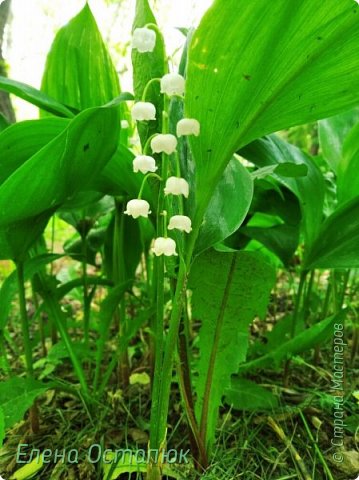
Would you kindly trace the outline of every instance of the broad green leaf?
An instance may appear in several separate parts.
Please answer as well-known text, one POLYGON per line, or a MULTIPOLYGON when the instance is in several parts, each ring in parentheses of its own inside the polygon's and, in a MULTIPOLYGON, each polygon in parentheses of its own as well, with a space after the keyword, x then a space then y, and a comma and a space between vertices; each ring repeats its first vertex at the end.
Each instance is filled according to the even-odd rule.
POLYGON ((28 250, 41 235, 45 229, 49 219, 55 211, 54 207, 45 210, 36 216, 32 216, 17 222, 10 223, 3 227, 0 227, 0 259, 3 260, 11 259, 15 261, 27 259, 26 258, 28 250))
POLYGON ((59 30, 54 40, 47 58, 41 89, 48 94, 65 104, 78 110, 83 110, 87 108, 103 105, 119 95, 120 91, 118 76, 87 1, 82 10, 69 23, 59 30))
MULTIPOLYGON (((298 199, 289 189, 281 187, 276 180, 272 179, 258 180, 254 183, 255 189, 252 203, 250 209, 249 215, 255 216, 255 226, 265 226, 265 224, 260 222, 259 216, 267 215, 269 217, 273 220, 273 217, 278 218, 287 225, 296 226, 301 222, 301 216, 300 207, 298 199)), ((273 221, 268 225, 273 226, 273 221)))
POLYGON ((46 384, 36 380, 28 378, 17 377, 13 377, 0 383, 0 406, 3 410, 5 427, 7 429, 11 427, 16 423, 23 419, 25 413, 32 405, 34 400, 40 395, 50 388, 51 388, 51 384, 46 384))
POLYGON ((214 440, 214 433, 222 396, 226 389, 230 387, 231 375, 237 372, 239 366, 245 359, 248 346, 249 325, 256 315, 263 317, 265 313, 271 289, 275 281, 275 272, 262 255, 254 252, 222 253, 212 250, 204 253, 195 260, 190 274, 189 285, 193 292, 192 298, 193 316, 196 320, 201 320, 202 324, 199 335, 200 359, 196 368, 198 375, 196 381, 196 390, 197 396, 196 413, 206 445, 211 446, 214 440))
POLYGON ((359 196, 359 143, 358 139, 359 131, 359 124, 357 124, 351 131, 344 141, 343 152, 342 158, 337 168, 337 191, 339 203, 344 203, 359 196))
POLYGON ((263 244, 267 248, 277 255, 282 261, 286 265, 290 262, 298 246, 299 240, 299 228, 296 226, 282 224, 264 228, 252 226, 244 227, 239 231, 252 239, 256 240, 263 244))
POLYGON ((339 207, 333 214, 328 217, 322 225, 317 239, 311 247, 306 252, 303 269, 324 268, 354 268, 359 267, 359 195, 356 198, 339 207))
MULTIPOLYGON (((155 78, 161 78, 168 70, 163 37, 154 29, 156 33, 156 45, 153 52, 141 53, 134 49, 132 51, 133 79, 134 92, 136 101, 141 100, 145 88, 149 81, 155 78)), ((138 123, 138 129, 142 145, 144 145, 146 141, 152 134, 162 131, 162 121, 163 97, 160 93, 160 86, 158 82, 154 82, 149 88, 146 96, 146 100, 154 104, 157 112, 156 121, 138 123)), ((133 30, 136 28, 141 28, 148 24, 156 25, 156 20, 147 0, 136 0, 136 11, 133 26, 133 30)))
POLYGON ((201 125, 201 136, 191 138, 191 145, 197 167, 197 182, 198 188, 196 225, 200 223, 214 188, 234 152, 259 137, 294 125, 302 124, 333 115, 350 108, 359 103, 359 6, 351 0, 302 0, 294 5, 286 0, 271 2, 265 0, 215 0, 213 5, 204 16, 192 39, 189 56, 186 91, 186 117, 198 119, 201 125))
POLYGON ((74 118, 62 132, 13 172, 0 186, 0 236, 1 258, 20 259, 31 245, 42 232, 51 216, 59 206, 73 197, 77 192, 85 187, 93 178, 97 176, 116 150, 119 132, 119 114, 117 107, 100 107, 86 110, 74 118))
POLYGON ((343 144, 346 137, 349 132, 359 120, 359 108, 354 109, 349 111, 320 121, 318 125, 319 141, 323 156, 331 168, 336 174, 338 166, 342 159, 343 153, 343 144))
MULTIPOLYGON (((201 227, 195 248, 195 253, 197 254, 222 241, 236 231, 242 223, 247 213, 251 203, 253 194, 253 181, 247 170, 240 162, 238 158, 234 156, 229 163, 215 188, 205 214, 203 223, 201 227)), ((195 215, 196 205, 196 196, 195 173, 196 169, 186 137, 179 138, 178 153, 181 166, 181 174, 188 181, 190 186, 188 199, 185 203, 186 214, 193 219, 195 215)), ((183 104, 182 100, 176 98, 171 101, 170 128, 172 133, 176 134, 176 124, 183 116, 183 104)), ((176 165, 173 165, 173 169, 176 170, 176 165)))
POLYGON ((76 193, 98 175, 116 150, 119 131, 119 117, 117 108, 100 107, 86 110, 74 118, 65 130, 34 155, 5 180, 0 187, 0 226, 5 226, 40 214, 50 207, 57 207, 76 193))
POLYGON ((74 114, 71 110, 61 103, 53 98, 29 85, 10 79, 6 77, 0 76, 0 90, 4 90, 17 96, 35 105, 52 114, 62 117, 73 118, 74 114))
POLYGON ((327 341, 332 335, 334 323, 341 321, 345 315, 345 311, 338 314, 327 318, 315 324, 297 335, 293 338, 283 343, 278 347, 273 349, 266 354, 252 361, 240 365, 238 373, 241 375, 247 372, 252 372, 257 369, 264 368, 273 367, 273 364, 278 367, 282 361, 286 360, 292 356, 300 354, 314 347, 327 341))
POLYGON ((69 120, 55 117, 45 119, 24 121, 12 125, 0 134, 0 184, 4 182, 12 173, 48 143, 61 133, 69 125, 69 120))
MULTIPOLYGON (((0 333, 4 327, 11 308, 11 304, 15 295, 16 295, 18 290, 17 277, 16 269, 8 276, 2 284, 0 290, 0 333)), ((44 254, 27 260, 24 265, 24 274, 25 280, 31 279, 35 273, 36 273, 46 265, 64 256, 63 255, 57 254, 44 254)))
POLYGON ((292 191, 299 198, 302 213, 303 223, 303 228, 306 244, 311 244, 317 236, 323 217, 323 210, 325 189, 324 178, 319 168, 309 156, 296 147, 281 139, 276 135, 272 135, 253 142, 241 150, 240 154, 260 167, 265 167, 274 163, 283 164, 290 162, 301 165, 305 164, 309 170, 305 177, 291 178, 286 178, 282 176, 275 176, 279 182, 292 191))
MULTIPOLYGON (((276 349, 284 343, 291 339, 293 323, 293 313, 290 313, 278 319, 273 328, 273 329, 264 334, 264 337, 251 344, 248 353, 248 359, 255 358, 266 354, 276 349)), ((304 319, 304 312, 301 310, 298 315, 295 325, 295 335, 297 335, 307 328, 304 319)))
MULTIPOLYGON (((133 169, 133 160, 135 156, 128 148, 121 144, 119 144, 116 151, 99 176, 92 181, 91 188, 109 195, 118 196, 128 196, 131 198, 137 198, 144 176, 143 174, 139 173, 134 174, 133 169)), ((147 184, 143 192, 143 198, 149 201, 153 206, 153 196, 147 184)))
POLYGON ((278 407, 278 398, 269 390, 251 381, 237 377, 233 377, 231 381, 231 386, 225 391, 225 403, 232 406, 234 409, 241 410, 258 412, 258 410, 272 410, 278 407))
POLYGON ((268 176, 272 176, 274 173, 280 176, 285 177, 291 177, 293 178, 306 176, 308 172, 308 167, 304 164, 296 164, 288 162, 277 164, 267 166, 260 169, 256 170, 251 174, 253 179, 260 179, 264 178, 268 176))
POLYGON ((203 223, 200 230, 196 245, 195 251, 196 255, 217 243, 222 241, 233 233, 239 228, 247 214, 252 200, 253 192, 253 182, 250 175, 237 158, 233 157, 226 168, 220 180, 216 186, 205 214, 203 223))

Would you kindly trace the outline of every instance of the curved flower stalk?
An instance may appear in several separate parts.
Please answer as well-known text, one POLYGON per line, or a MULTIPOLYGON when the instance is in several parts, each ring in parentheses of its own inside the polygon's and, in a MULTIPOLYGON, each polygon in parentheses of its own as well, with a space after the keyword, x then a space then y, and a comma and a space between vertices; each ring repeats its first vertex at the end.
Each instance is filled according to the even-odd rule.
MULTIPOLYGON (((195 119, 189 118, 181 120, 176 127, 176 136, 170 132, 168 123, 169 113, 169 98, 175 96, 183 96, 185 92, 185 78, 178 74, 170 73, 158 78, 151 78, 144 88, 141 102, 137 102, 132 109, 132 118, 140 122, 151 122, 156 114, 154 106, 146 102, 148 89, 154 83, 159 82, 163 96, 162 131, 152 135, 144 145, 142 154, 137 156, 133 163, 134 173, 141 172, 145 174, 144 184, 149 176, 156 176, 160 183, 156 221, 156 235, 152 249, 155 263, 156 317, 153 328, 156 341, 155 350, 155 362, 153 383, 151 417, 150 449, 160 449, 165 443, 168 405, 171 383, 171 376, 179 326, 186 291, 187 273, 192 255, 193 245, 186 246, 186 240, 177 252, 177 236, 189 234, 192 230, 192 220, 183 213, 183 198, 187 199, 189 195, 189 183, 182 177, 177 155, 178 137, 200 134, 200 123, 195 119), (170 327, 165 345, 163 339, 165 313, 164 309, 165 263, 167 257, 178 258, 179 270, 170 323, 170 327), (171 155, 176 155, 177 167, 173 172, 170 160, 171 155), (161 161, 156 163, 155 159, 148 152, 149 147, 152 155, 161 155, 161 161), (169 237, 167 232, 177 232, 175 237, 169 237), (172 213, 167 221, 167 211, 172 213), (158 169, 159 175, 154 173, 158 169)), ((142 187, 137 199, 129 200, 125 213, 137 218, 142 217, 147 218, 151 212, 148 204, 141 199, 142 187)), ((155 458, 149 466, 148 473, 151 480, 160 478, 160 468, 155 467, 155 458)), ((139 38, 143 35, 142 39, 144 43, 149 32, 135 31, 134 45, 139 45, 139 38)))

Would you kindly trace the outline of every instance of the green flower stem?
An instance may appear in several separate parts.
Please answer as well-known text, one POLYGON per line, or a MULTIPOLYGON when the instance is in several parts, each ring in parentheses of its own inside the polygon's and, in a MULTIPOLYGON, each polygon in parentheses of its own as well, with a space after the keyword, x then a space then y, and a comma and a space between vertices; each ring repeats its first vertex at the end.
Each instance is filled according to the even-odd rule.
MULTIPOLYGON (((165 440, 170 391, 171 385, 174 354, 176 347, 179 325, 182 312, 183 299, 186 289, 187 278, 185 261, 181 260, 178 278, 171 317, 169 323, 169 331, 166 340, 162 363, 162 353, 158 355, 156 344, 156 359, 155 378, 152 401, 151 416, 150 449, 159 449, 165 440)), ((163 329, 161 332, 161 338, 163 338, 163 329)), ((163 339, 161 343, 163 346, 163 339)))
POLYGON ((148 154, 148 150, 150 146, 150 144, 152 140, 156 135, 157 137, 157 133, 156 133, 152 135, 147 139, 145 144, 143 148, 143 154, 146 155, 148 154))
POLYGON ((71 360, 76 374, 82 389, 85 398, 88 399, 89 395, 88 387, 83 369, 73 347, 71 339, 67 331, 64 318, 60 307, 51 291, 49 292, 43 280, 41 278, 42 290, 41 294, 49 313, 57 328, 69 354, 71 360))
MULTIPOLYGON (((18 261, 17 264, 17 275, 19 299, 22 332, 24 345, 27 378, 34 378, 32 351, 29 329, 29 321, 27 313, 26 302, 25 286, 24 265, 22 261, 18 261)), ((39 418, 36 400, 30 409, 30 415, 29 417, 32 433, 39 433, 39 418)))
POLYGON ((148 28, 154 30, 161 38, 163 44, 165 44, 163 35, 157 24, 153 23, 147 23, 145 26, 145 28, 148 28))
POLYGON ((29 378, 33 378, 33 366, 32 351, 29 330, 29 323, 26 306, 25 286, 24 267, 23 262, 17 262, 17 276, 19 297, 19 301, 21 320, 21 324, 24 346, 27 375, 29 378))
MULTIPOLYGON (((166 338, 163 359, 156 355, 156 366, 155 373, 158 372, 159 378, 155 378, 152 398, 151 419, 150 442, 150 449, 160 449, 165 442, 167 421, 170 394, 172 377, 172 370, 176 348, 179 328, 186 292, 187 280, 187 276, 192 259, 192 255, 200 227, 200 222, 192 232, 187 248, 187 253, 186 260, 180 258, 180 265, 175 294, 172 303, 173 307, 169 323, 169 330, 166 338)), ((160 336, 163 337, 163 329, 160 336)))
MULTIPOLYGON (((182 175, 180 161, 178 151, 176 151, 175 156, 176 171, 176 175, 177 177, 181 177, 182 175)), ((181 196, 180 194, 178 197, 178 204, 179 214, 182 215, 183 215, 184 211, 184 207, 182 194, 181 196)))
POLYGON ((142 199, 142 196, 144 188, 148 180, 148 178, 155 178, 159 180, 160 181, 162 181, 162 179, 158 174, 154 173, 147 173, 143 179, 138 196, 138 199, 142 199))
POLYGON ((84 337, 85 345, 88 349, 89 345, 89 336, 90 314, 90 307, 91 301, 88 292, 88 287, 87 264, 86 260, 87 254, 87 236, 86 234, 82 236, 82 268, 83 290, 83 303, 84 313, 83 317, 84 325, 84 337))
POLYGON ((5 344, 5 339, 3 333, 4 332, 0 332, 0 355, 3 360, 4 373, 9 376, 11 375, 11 369, 9 361, 7 357, 7 354, 5 344))
MULTIPOLYGON (((300 274, 300 279, 298 289, 296 294, 295 301, 294 309, 292 318, 290 336, 291 340, 295 336, 299 313, 300 306, 304 290, 306 279, 308 272, 307 270, 302 270, 300 274)), ((284 369, 283 380, 284 386, 288 387, 289 376, 289 372, 291 360, 289 358, 285 364, 284 369)))
POLYGON ((147 83, 145 87, 142 95, 142 99, 141 99, 144 103, 146 100, 149 88, 155 83, 160 83, 161 81, 161 79, 159 78, 153 78, 147 83))
MULTIPOLYGON (((115 216, 114 239, 113 270, 113 277, 115 285, 119 285, 125 281, 125 268, 124 253, 125 249, 124 242, 124 209, 122 204, 115 200, 115 216)), ((129 383, 130 371, 129 357, 127 348, 120 353, 118 367, 118 373, 123 387, 128 387, 129 383)), ((118 340, 121 345, 122 340, 126 333, 127 327, 127 321, 125 295, 122 295, 122 297, 119 308, 116 309, 115 316, 118 320, 118 340)))
POLYGON ((303 294, 306 279, 308 271, 304 270, 300 272, 300 279, 298 288, 295 300, 294 310, 292 318, 291 329, 291 338, 294 338, 296 331, 297 324, 298 320, 300 306, 303 294))
MULTIPOLYGON (((326 318, 327 318, 329 309, 330 301, 332 290, 330 281, 328 281, 325 294, 322 311, 320 315, 318 320, 322 320, 326 318)), ((314 365, 318 365, 320 360, 320 355, 321 345, 319 344, 315 346, 313 361, 314 365)))
MULTIPOLYGON (((40 341, 42 348, 42 352, 44 359, 47 355, 46 338, 44 324, 43 318, 41 314, 38 316, 39 328, 40 337, 40 341)), ((34 283, 34 279, 32 279, 31 282, 32 293, 32 297, 35 309, 37 311, 39 307, 39 302, 37 297, 36 290, 34 283)))
MULTIPOLYGON (((161 402, 161 387, 163 371, 164 330, 164 273, 165 263, 163 255, 154 258, 155 282, 156 314, 154 320, 153 330, 155 339, 154 372, 151 411, 151 421, 150 444, 155 448, 160 448, 160 444, 157 442, 158 434, 158 414, 161 402)), ((169 165, 169 158, 167 154, 162 154, 162 163, 161 174, 162 180, 158 196, 157 217, 157 228, 156 235, 159 237, 164 235, 164 223, 162 217, 162 213, 164 208, 165 200, 163 185, 167 178, 169 165)), ((166 133, 168 129, 168 117, 166 111, 168 105, 168 101, 165 97, 164 102, 164 107, 162 128, 162 132, 166 133)))
POLYGON ((310 276, 307 288, 304 296, 303 305, 304 318, 306 322, 308 316, 310 312, 310 301, 312 293, 314 280, 315 274, 315 269, 313 269, 310 274, 310 276))

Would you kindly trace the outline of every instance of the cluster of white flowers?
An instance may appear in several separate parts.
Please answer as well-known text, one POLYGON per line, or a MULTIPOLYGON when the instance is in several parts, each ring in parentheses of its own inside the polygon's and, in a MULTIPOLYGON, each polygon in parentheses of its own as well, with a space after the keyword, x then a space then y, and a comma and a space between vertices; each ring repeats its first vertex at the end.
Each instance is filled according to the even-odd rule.
MULTIPOLYGON (((163 153, 169 156, 176 151, 178 143, 177 138, 190 135, 199 136, 200 132, 200 124, 197 119, 185 118, 176 123, 176 136, 171 134, 158 134, 153 137, 150 142, 151 149, 153 154, 163 153)), ((146 27, 134 29, 132 44, 132 48, 141 53, 153 52, 156 45, 156 31, 146 27)), ((160 80, 161 93, 170 96, 185 96, 185 78, 178 74, 169 73, 163 76, 160 80)), ((144 101, 134 103, 131 113, 133 121, 149 121, 156 120, 156 108, 154 104, 144 101)), ((189 197, 189 185, 185 178, 170 176, 166 181, 164 192, 166 196, 171 195, 189 197)), ((154 240, 153 251, 156 256, 177 256, 176 243, 172 238, 164 237, 158 237, 154 240)), ((136 156, 133 161, 133 169, 135 173, 152 174, 158 169, 154 157, 145 154, 136 156)), ((139 198, 128 201, 125 213, 136 219, 140 217, 148 218, 150 212, 150 204, 145 200, 139 198)), ((177 230, 181 232, 190 233, 192 229, 191 219, 184 215, 174 215, 169 220, 167 230, 177 230)))

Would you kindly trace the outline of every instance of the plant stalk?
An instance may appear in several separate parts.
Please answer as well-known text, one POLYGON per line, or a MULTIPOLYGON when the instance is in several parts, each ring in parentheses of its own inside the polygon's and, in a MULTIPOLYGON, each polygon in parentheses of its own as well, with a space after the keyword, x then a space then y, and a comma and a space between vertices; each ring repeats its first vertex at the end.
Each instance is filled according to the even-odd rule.
MULTIPOLYGON (((34 377, 32 350, 29 329, 29 322, 26 305, 25 281, 24 270, 24 265, 22 261, 18 261, 17 264, 17 276, 19 297, 19 301, 21 324, 22 333, 23 337, 25 358, 27 375, 28 379, 33 379, 34 377)), ((32 433, 39 433, 39 418, 37 405, 35 401, 30 410, 30 422, 32 433)))

